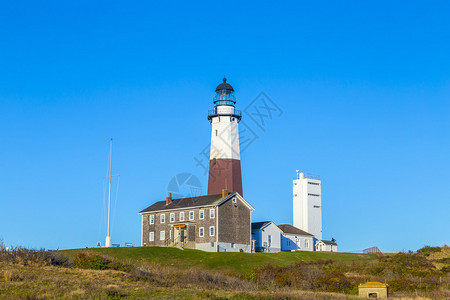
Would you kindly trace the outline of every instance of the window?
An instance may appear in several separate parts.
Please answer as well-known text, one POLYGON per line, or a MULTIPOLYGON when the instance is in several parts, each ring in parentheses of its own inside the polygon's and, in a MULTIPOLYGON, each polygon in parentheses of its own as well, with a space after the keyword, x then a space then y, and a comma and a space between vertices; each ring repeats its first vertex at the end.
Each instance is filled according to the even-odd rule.
POLYGON ((215 130, 215 135, 218 136, 218 130, 215 130))
POLYGON ((237 203, 237 199, 235 198, 233 198, 232 202, 235 203, 237 203))
POLYGON ((190 211, 189 214, 189 220, 194 220, 194 211, 190 211))
POLYGON ((185 213, 184 212, 180 212, 180 213, 179 217, 180 221, 184 221, 185 215, 185 213))
POLYGON ((315 185, 321 185, 319 183, 313 182, 308 182, 308 184, 315 185))
POLYGON ((235 243, 231 243, 231 248, 235 248, 235 243))
POLYGON ((210 226, 209 230, 210 232, 210 236, 214 236, 215 234, 215 227, 214 226, 210 226))
POLYGON ((305 240, 305 247, 308 248, 309 248, 309 240, 305 240))
POLYGON ((312 207, 316 208, 320 208, 320 206, 315 205, 312 207))
POLYGON ((161 241, 165 240, 165 231, 160 231, 160 239, 161 241))
POLYGON ((271 243, 271 235, 268 235, 268 242, 270 246, 271 243))
POLYGON ((321 195, 316 194, 308 193, 308 196, 313 196, 318 197, 321 195))
POLYGON ((200 210, 199 213, 199 219, 204 219, 204 210, 200 210))
POLYGON ((210 209, 210 217, 211 219, 215 218, 215 209, 210 209))
POLYGON ((154 232, 149 232, 149 241, 154 241, 154 232))
POLYGON ((155 216, 154 215, 150 215, 149 218, 149 222, 150 224, 154 224, 155 218, 155 216))
POLYGON ((214 242, 211 242, 211 247, 214 247, 214 242))
POLYGON ((165 223, 165 214, 161 214, 160 219, 160 223, 165 223))
POLYGON ((199 237, 203 237, 204 235, 204 227, 200 227, 199 230, 199 237))
POLYGON ((170 221, 171 223, 175 222, 175 213, 170 213, 170 221))

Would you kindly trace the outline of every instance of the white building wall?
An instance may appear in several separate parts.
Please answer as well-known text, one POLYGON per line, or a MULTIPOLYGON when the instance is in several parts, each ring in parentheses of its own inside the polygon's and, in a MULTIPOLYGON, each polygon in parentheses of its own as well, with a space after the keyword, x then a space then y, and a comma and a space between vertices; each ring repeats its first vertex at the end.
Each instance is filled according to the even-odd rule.
POLYGON ((313 237, 311 236, 302 236, 291 234, 282 234, 281 237, 281 251, 314 251, 314 244, 313 237))
POLYGON ((321 180, 306 177, 303 173, 299 173, 298 178, 293 180, 293 226, 312 234, 318 239, 322 239, 322 221, 321 190, 321 180))
POLYGON ((319 241, 316 246, 316 251, 331 252, 338 252, 337 245, 328 245, 320 241, 319 241))
POLYGON ((252 231, 253 237, 256 241, 255 243, 256 251, 263 249, 268 252, 277 252, 281 251, 281 233, 277 226, 273 222, 261 229, 254 230, 252 231), (269 238, 270 235, 270 240, 269 238))
MULTIPOLYGON (((212 128, 211 145, 210 159, 233 159, 240 160, 239 138, 238 125, 238 120, 230 116, 219 116, 212 118, 211 123, 212 128)), ((234 114, 234 107, 227 106, 228 110, 232 108, 234 114)), ((222 107, 219 105, 218 110, 222 107)))

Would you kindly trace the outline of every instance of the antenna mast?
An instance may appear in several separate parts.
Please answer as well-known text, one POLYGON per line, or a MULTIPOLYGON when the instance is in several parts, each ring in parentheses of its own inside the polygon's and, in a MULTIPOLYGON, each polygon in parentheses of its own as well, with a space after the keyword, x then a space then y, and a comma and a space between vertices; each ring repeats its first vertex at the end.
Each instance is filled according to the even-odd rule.
POLYGON ((107 176, 109 179, 109 183, 108 202, 108 215, 107 230, 107 234, 105 243, 105 247, 111 247, 110 227, 110 222, 111 202, 111 181, 113 176, 119 176, 117 175, 112 175, 112 143, 113 139, 111 137, 110 144, 110 155, 109 176, 107 176))

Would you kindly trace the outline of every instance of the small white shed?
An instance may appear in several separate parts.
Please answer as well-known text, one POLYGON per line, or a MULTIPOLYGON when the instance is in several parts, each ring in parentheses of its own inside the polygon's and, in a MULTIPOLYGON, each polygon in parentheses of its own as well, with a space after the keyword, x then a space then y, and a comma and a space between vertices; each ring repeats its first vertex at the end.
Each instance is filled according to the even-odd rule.
POLYGON ((265 221, 263 222, 258 222, 252 223, 252 238, 255 242, 255 252, 281 252, 281 237, 282 231, 271 221, 265 221))
POLYGON ((338 246, 334 241, 320 240, 319 240, 316 244, 316 251, 335 252, 339 251, 337 249, 337 247, 338 246))

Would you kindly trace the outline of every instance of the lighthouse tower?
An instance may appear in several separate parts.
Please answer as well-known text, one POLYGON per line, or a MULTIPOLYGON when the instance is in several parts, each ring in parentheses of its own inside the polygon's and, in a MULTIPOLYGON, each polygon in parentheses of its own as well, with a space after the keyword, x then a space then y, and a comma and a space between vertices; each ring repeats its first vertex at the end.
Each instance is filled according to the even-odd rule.
POLYGON ((208 112, 208 120, 210 121, 212 129, 208 187, 208 195, 219 194, 225 189, 231 192, 237 192, 243 196, 240 159, 239 138, 238 124, 241 119, 241 115, 240 111, 235 110, 235 102, 234 90, 232 86, 226 82, 226 78, 224 78, 222 83, 218 85, 215 91, 214 104, 214 109, 208 112))

